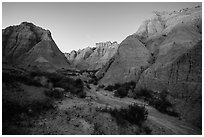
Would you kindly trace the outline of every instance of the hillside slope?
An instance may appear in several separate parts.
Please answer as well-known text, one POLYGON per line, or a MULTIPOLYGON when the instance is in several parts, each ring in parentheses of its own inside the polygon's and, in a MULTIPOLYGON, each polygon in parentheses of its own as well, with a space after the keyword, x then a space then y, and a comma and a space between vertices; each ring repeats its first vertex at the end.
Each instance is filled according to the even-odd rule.
POLYGON ((64 68, 68 68, 70 67, 69 63, 66 59, 62 52, 59 49, 52 38, 49 30, 45 30, 32 24, 32 23, 23 22, 20 25, 7 27, 7 28, 2 30, 2 36, 3 42, 2 46, 3 62, 5 63, 12 64, 24 67, 27 69, 38 69, 46 71, 54 71, 57 69, 64 68))
POLYGON ((186 119, 201 128, 202 108, 201 106, 202 102, 202 70, 202 41, 201 43, 202 35, 202 7, 198 6, 188 9, 188 8, 172 12, 154 12, 155 15, 150 19, 143 22, 136 33, 128 37, 119 45, 118 52, 111 61, 108 62, 97 74, 97 76, 100 80, 100 84, 108 85, 112 85, 116 83, 122 83, 130 81, 136 81, 136 90, 143 88, 147 88, 156 91, 160 91, 167 90, 172 97, 171 101, 175 104, 177 110, 185 120, 186 119))

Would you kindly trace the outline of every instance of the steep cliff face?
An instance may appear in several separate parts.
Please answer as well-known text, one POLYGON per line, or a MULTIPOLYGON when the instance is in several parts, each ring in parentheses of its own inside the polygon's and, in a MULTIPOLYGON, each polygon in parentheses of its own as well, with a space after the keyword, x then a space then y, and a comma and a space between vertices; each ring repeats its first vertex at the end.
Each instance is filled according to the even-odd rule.
POLYGON ((202 91, 202 45, 201 41, 202 37, 202 7, 198 6, 190 9, 184 9, 179 11, 175 11, 170 13, 166 12, 154 12, 154 17, 148 20, 144 21, 135 34, 131 35, 131 38, 127 37, 120 45, 118 49, 118 53, 97 73, 98 78, 101 78, 100 82, 101 84, 110 85, 117 83, 127 82, 132 80, 136 81, 136 90, 144 87, 156 91, 161 91, 164 89, 168 91, 172 98, 171 101, 174 103, 177 110, 181 115, 185 119, 200 127, 201 127, 202 109, 201 105, 202 91))
POLYGON ((118 46, 117 42, 110 43, 112 42, 109 41, 107 42, 96 43, 96 47, 91 48, 89 47, 85 48, 81 50, 75 51, 70 52, 72 53, 65 53, 66 58, 67 56, 68 61, 72 63, 77 68, 81 70, 96 70, 102 68, 102 66, 112 58, 115 54, 117 50, 118 46))
MULTIPOLYGON (((172 64, 177 58, 191 49, 201 40, 202 34, 201 27, 202 29, 202 25, 201 7, 197 7, 189 9, 184 9, 179 11, 175 11, 170 13, 166 12, 154 12, 155 15, 150 19, 143 22, 136 33, 126 38, 119 46, 117 54, 113 57, 115 61, 111 62, 111 66, 108 62, 105 66, 109 66, 106 73, 102 79, 101 78, 101 83, 104 84, 128 81, 132 80, 133 78, 128 79, 127 77, 132 77, 132 73, 126 73, 130 71, 128 71, 121 75, 119 80, 117 77, 114 81, 113 79, 108 80, 110 76, 115 74, 116 72, 121 74, 123 68, 127 66, 127 68, 132 70, 134 69, 138 72, 142 72, 146 69, 153 65, 157 66, 156 69, 164 66, 172 64), (118 72, 116 70, 117 69, 122 70, 118 72), (112 67, 116 65, 118 67, 112 67), (136 65, 129 65, 134 64, 136 65)), ((136 75, 135 80, 138 79, 136 75)), ((101 72, 98 73, 102 74, 101 72)))
POLYGON ((137 88, 145 87, 154 91, 158 91, 167 90, 172 97, 170 101, 174 104, 176 109, 181 115, 185 119, 191 122, 201 128, 202 122, 202 67, 202 43, 200 40, 192 49, 184 50, 185 51, 180 50, 180 54, 176 58, 169 62, 165 57, 157 59, 156 63, 150 67, 142 74, 138 83, 137 84, 137 88))
POLYGON ((7 28, 2 30, 2 46, 3 62, 7 62, 7 63, 25 67, 28 69, 38 69, 48 71, 55 71, 56 69, 65 68, 69 68, 70 66, 68 62, 63 54, 58 48, 51 36, 51 34, 49 30, 45 30, 32 24, 33 23, 31 23, 24 22, 17 26, 11 26, 7 28))
POLYGON ((111 61, 108 62, 104 68, 104 69, 99 70, 98 74, 97 72, 97 77, 99 78, 103 76, 103 77, 100 82, 106 85, 117 83, 122 83, 139 78, 141 71, 149 65, 148 60, 150 56, 150 54, 148 50, 146 48, 135 36, 131 35, 132 36, 128 36, 124 41, 122 41, 119 47, 117 52, 111 61))

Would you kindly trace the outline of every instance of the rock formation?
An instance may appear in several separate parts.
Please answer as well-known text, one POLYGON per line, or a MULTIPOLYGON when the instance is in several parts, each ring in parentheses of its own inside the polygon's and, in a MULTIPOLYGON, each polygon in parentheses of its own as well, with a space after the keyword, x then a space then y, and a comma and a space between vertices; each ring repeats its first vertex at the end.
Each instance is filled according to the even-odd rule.
POLYGON ((108 42, 104 42, 96 43, 96 47, 90 48, 92 47, 88 47, 81 50, 75 51, 70 52, 72 53, 65 53, 65 55, 70 63, 72 63, 77 68, 81 70, 97 70, 101 68, 106 63, 114 56, 117 50, 118 46, 117 42, 115 42, 111 43, 109 40, 108 42))
POLYGON ((7 28, 2 30, 2 46, 3 62, 20 66, 33 70, 34 69, 38 69, 48 71, 55 71, 56 69, 65 68, 69 68, 70 66, 64 55, 58 48, 51 36, 51 34, 49 30, 45 30, 32 24, 32 23, 23 22, 20 25, 7 27, 7 28))
POLYGON ((129 36, 123 41, 121 43, 116 54, 115 55, 105 66, 105 67, 98 71, 100 72, 97 73, 97 77, 103 77, 100 82, 104 84, 105 85, 110 85, 116 83, 123 83, 129 81, 134 80, 139 77, 140 74, 143 69, 149 65, 148 60, 150 56, 150 52, 147 49, 135 36, 131 35, 132 36, 129 36))
POLYGON ((132 80, 136 81, 136 89, 144 88, 148 88, 154 91, 158 91, 167 90, 170 94, 172 98, 171 101, 174 103, 177 110, 181 115, 185 119, 200 127, 202 124, 202 106, 202 65, 202 7, 196 6, 198 7, 171 12, 154 12, 154 17, 143 22, 136 33, 126 38, 119 46, 117 54, 100 70, 96 74, 99 79, 100 77, 100 84, 109 85, 127 82, 132 80))

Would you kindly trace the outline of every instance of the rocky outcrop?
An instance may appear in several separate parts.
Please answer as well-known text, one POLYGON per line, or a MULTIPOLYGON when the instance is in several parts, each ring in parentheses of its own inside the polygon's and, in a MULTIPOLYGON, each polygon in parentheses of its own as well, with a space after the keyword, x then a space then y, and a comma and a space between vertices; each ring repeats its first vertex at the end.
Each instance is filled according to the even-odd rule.
POLYGON ((107 63, 104 68, 103 68, 96 74, 98 78, 103 77, 100 82, 101 83, 105 85, 107 85, 117 83, 123 83, 129 81, 138 79, 142 71, 149 65, 148 61, 150 56, 150 52, 147 49, 135 36, 131 35, 132 36, 129 36, 123 41, 121 43, 116 54, 115 55, 112 60, 107 63))
POLYGON ((111 85, 117 83, 124 83, 132 80, 136 81, 136 89, 145 88, 160 92, 164 90, 167 90, 171 96, 170 100, 174 104, 176 109, 184 120, 185 119, 200 127, 202 124, 202 109, 201 105, 202 99, 202 62, 202 45, 201 41, 202 37, 202 7, 198 6, 194 8, 171 12, 154 12, 154 17, 143 22, 136 33, 126 38, 119 46, 117 54, 97 73, 97 77, 100 78, 99 84, 111 85))
POLYGON ((55 71, 56 69, 65 68, 69 68, 70 66, 64 55, 58 48, 51 36, 51 34, 49 30, 45 30, 32 24, 33 23, 24 22, 20 24, 20 25, 7 27, 7 28, 2 30, 2 45, 3 63, 7 62, 7 63, 16 65, 24 67, 28 69, 38 69, 48 71, 55 71))
POLYGON ((168 90, 168 91, 172 98, 170 100, 175 106, 176 110, 180 113, 181 117, 191 122, 201 128, 202 122, 202 74, 202 58, 201 60, 202 54, 202 42, 200 41, 191 49, 186 50, 181 52, 175 59, 171 61, 164 57, 159 57, 156 62, 143 73, 137 85, 137 89, 143 87, 156 91, 168 90))
MULTIPOLYGON (((132 73, 128 73, 132 70, 136 70, 133 72, 142 72, 146 69, 155 64, 161 60, 168 65, 174 62, 176 58, 177 58, 191 49, 195 46, 197 42, 201 40, 202 35, 201 32, 202 25, 201 7, 195 7, 197 8, 185 9, 181 10, 177 12, 175 11, 170 13, 166 12, 155 12, 153 18, 147 20, 141 25, 136 33, 128 37, 120 44, 117 52, 114 56, 114 61, 109 64, 105 65, 107 72, 101 80, 101 83, 105 84, 118 82, 129 81, 134 79, 127 77, 132 77, 132 73), (126 66, 128 68, 124 74, 114 80, 110 79, 109 81, 109 77, 114 77, 115 73, 121 74, 126 66), (116 65, 118 67, 112 67, 116 65), (107 70, 107 65, 109 67, 107 70), (134 64, 136 65, 129 65, 134 64)), ((101 75, 103 73, 97 72, 101 75)), ((136 75, 135 80, 138 79, 136 75)))
POLYGON ((70 52, 72 53, 65 53, 65 55, 70 63, 72 63, 77 68, 81 70, 97 70, 101 68, 106 63, 114 56, 118 48, 118 46, 117 42, 115 42, 111 43, 109 40, 108 42, 104 42, 96 43, 96 47, 88 47, 81 50, 75 51, 70 52))

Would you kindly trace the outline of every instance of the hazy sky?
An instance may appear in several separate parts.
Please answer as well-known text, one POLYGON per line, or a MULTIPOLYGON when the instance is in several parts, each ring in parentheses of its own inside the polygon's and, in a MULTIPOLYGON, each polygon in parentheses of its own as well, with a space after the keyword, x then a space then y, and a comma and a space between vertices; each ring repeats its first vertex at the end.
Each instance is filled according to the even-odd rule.
POLYGON ((148 2, 142 3, 137 2, 133 3, 126 3, 122 2, 118 3, 69 3, 71 2, 63 3, 10 3, 5 3, 5 1, 2 5, 2 28, 4 28, 13 25, 17 25, 24 21, 31 22, 38 26, 51 31, 53 38, 58 46, 62 52, 68 52, 89 46, 92 47, 98 42, 112 41, 116 41, 119 43, 123 40, 129 35, 135 33, 142 22, 152 16, 152 11, 171 11, 178 10, 189 7, 193 7, 202 4, 200 3, 157 3, 159 2, 152 3, 148 2))

